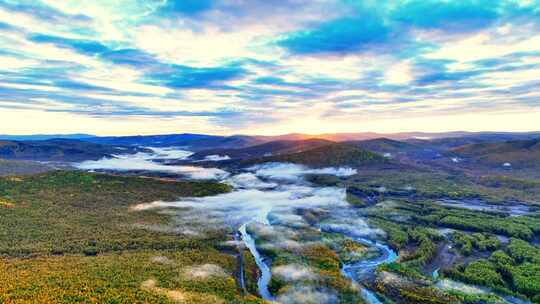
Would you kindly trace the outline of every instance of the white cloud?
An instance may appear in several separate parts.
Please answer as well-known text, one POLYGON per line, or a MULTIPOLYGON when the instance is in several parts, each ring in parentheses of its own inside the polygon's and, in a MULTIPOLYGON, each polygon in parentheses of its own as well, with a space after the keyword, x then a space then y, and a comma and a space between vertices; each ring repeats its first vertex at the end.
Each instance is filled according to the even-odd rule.
POLYGON ((163 61, 202 67, 212 66, 228 60, 242 58, 251 58, 264 60, 272 58, 271 54, 266 54, 260 45, 257 50, 252 49, 253 42, 256 38, 265 34, 265 28, 255 26, 245 30, 239 29, 235 31, 224 32, 215 27, 207 27, 200 31, 195 31, 185 27, 174 28, 151 25, 145 25, 138 28, 135 35, 134 44, 136 47, 156 56, 163 61))
POLYGON ((464 38, 460 37, 443 42, 440 46, 438 50, 425 55, 426 58, 437 59, 443 59, 456 60, 460 62, 465 62, 486 59, 496 58, 513 53, 522 52, 540 51, 540 35, 529 35, 525 38, 522 38, 517 41, 500 41, 487 32, 481 32, 474 35, 470 36, 464 38))
POLYGON ((17 69, 26 68, 34 66, 38 64, 38 61, 35 60, 21 59, 14 57, 4 56, 0 56, 0 69, 3 70, 10 70, 17 69))
POLYGON ((408 61, 404 61, 393 65, 389 67, 385 75, 385 79, 386 83, 403 85, 408 83, 414 79, 411 69, 411 63, 408 61))

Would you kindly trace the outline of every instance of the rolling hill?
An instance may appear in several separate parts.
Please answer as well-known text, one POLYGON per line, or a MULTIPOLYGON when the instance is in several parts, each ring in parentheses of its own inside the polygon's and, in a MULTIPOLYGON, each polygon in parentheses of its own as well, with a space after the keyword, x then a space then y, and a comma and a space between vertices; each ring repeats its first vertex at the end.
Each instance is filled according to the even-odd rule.
POLYGON ((119 154, 134 153, 142 149, 134 147, 125 147, 113 146, 90 143, 84 141, 68 139, 53 139, 41 141, 0 141, 0 159, 19 160, 59 161, 72 161, 95 160, 105 157, 109 157, 113 154, 119 154))
POLYGON ((173 146, 184 147, 193 151, 198 151, 206 149, 225 148, 241 148, 262 143, 265 141, 260 140, 255 137, 238 135, 236 136, 219 136, 199 134, 170 134, 166 135, 151 135, 129 136, 95 137, 83 139, 86 141, 98 144, 113 145, 128 145, 147 146, 160 147, 173 146))
POLYGON ((540 166, 540 139, 533 139, 531 140, 522 140, 493 143, 481 143, 465 145, 449 150, 448 154, 456 155, 463 158, 472 160, 484 165, 495 166, 502 166, 507 163, 508 163, 507 167, 519 168, 532 167, 536 167, 540 166))
POLYGON ((301 164, 313 167, 346 166, 356 167, 368 165, 374 165, 388 163, 388 159, 376 153, 368 151, 346 144, 336 143, 322 146, 297 153, 285 154, 264 157, 251 161, 255 163, 272 162, 283 162, 301 164))
POLYGON ((377 138, 375 139, 366 140, 360 141, 350 141, 344 143, 351 145, 370 151, 380 153, 397 153, 401 152, 414 151, 422 148, 416 145, 406 142, 385 138, 377 138))
POLYGON ((0 176, 18 175, 22 175, 40 173, 49 171, 55 169, 48 166, 48 165, 36 162, 28 161, 10 160, 6 160, 0 159, 0 176))
POLYGON ((226 155, 233 159, 244 159, 255 158, 274 155, 287 154, 296 153, 326 145, 332 144, 331 141, 320 139, 308 139, 306 140, 283 140, 273 141, 253 146, 237 149, 213 149, 200 151, 192 155, 191 158, 197 160, 201 160, 210 155, 226 155))
POLYGON ((10 135, 0 134, 0 140, 21 141, 32 141, 56 139, 79 139, 79 140, 83 139, 87 139, 95 136, 94 135, 78 133, 71 134, 44 134, 22 135, 10 135))

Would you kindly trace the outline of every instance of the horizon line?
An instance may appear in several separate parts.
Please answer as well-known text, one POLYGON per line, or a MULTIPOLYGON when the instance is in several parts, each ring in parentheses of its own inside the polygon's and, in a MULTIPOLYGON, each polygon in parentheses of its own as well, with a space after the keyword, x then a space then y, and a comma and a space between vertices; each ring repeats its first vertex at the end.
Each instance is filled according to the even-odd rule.
POLYGON ((190 132, 168 133, 147 133, 119 134, 103 134, 81 133, 41 133, 19 134, 0 134, 0 139, 3 137, 40 137, 38 136, 49 137, 56 136, 61 139, 64 136, 75 137, 77 136, 81 138, 88 137, 121 137, 144 136, 162 136, 185 135, 203 135, 221 137, 248 136, 253 137, 275 137, 296 135, 303 136, 312 136, 312 137, 333 135, 364 134, 393 135, 418 133, 423 134, 446 134, 459 133, 470 134, 493 133, 518 134, 540 133, 540 128, 539 130, 521 131, 495 131, 491 130, 479 131, 467 131, 463 130, 449 131, 414 131, 392 132, 363 131, 353 132, 342 132, 308 133, 296 132, 273 134, 245 134, 241 133, 227 134, 197 133, 190 132))

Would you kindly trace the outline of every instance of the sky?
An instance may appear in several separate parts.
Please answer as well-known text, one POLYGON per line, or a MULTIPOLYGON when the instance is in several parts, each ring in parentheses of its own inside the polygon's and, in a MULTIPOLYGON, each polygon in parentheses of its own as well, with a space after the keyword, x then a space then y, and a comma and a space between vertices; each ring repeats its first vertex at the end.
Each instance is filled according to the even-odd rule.
POLYGON ((540 0, 333 0, 19 0, 0 0, 0 134, 84 133, 116 135, 169 133, 258 134, 363 132, 450 131, 540 131, 540 0))

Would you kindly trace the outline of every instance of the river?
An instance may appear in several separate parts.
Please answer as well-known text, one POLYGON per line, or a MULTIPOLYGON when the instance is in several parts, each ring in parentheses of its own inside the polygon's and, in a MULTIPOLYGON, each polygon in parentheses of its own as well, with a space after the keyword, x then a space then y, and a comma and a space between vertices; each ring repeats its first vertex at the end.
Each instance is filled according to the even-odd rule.
MULTIPOLYGON (((293 164, 277 163, 267 163, 248 168, 237 174, 232 175, 222 169, 168 165, 155 161, 159 159, 173 159, 179 157, 188 157, 191 152, 171 149, 153 149, 154 153, 141 153, 81 163, 77 167, 88 170, 145 171, 175 173, 193 179, 214 179, 233 186, 232 192, 211 197, 195 198, 183 198, 174 202, 155 202, 136 206, 137 210, 151 209, 155 208, 179 210, 176 216, 174 231, 182 231, 193 234, 204 233, 205 229, 221 226, 236 227, 245 246, 254 258, 261 274, 257 284, 259 293, 262 298, 269 301, 277 301, 267 288, 273 274, 269 262, 260 254, 255 241, 256 236, 251 234, 248 225, 253 224, 263 225, 271 229, 275 227, 293 227, 310 225, 301 217, 293 215, 297 208, 325 210, 332 214, 331 218, 317 228, 321 231, 339 233, 380 252, 379 256, 373 259, 343 265, 342 274, 360 285, 361 272, 370 273, 381 263, 393 261, 397 258, 396 254, 385 245, 370 240, 382 236, 381 232, 368 226, 356 210, 347 203, 345 189, 334 187, 317 187, 305 181, 303 177, 307 174, 327 174, 343 177, 356 174, 356 170, 349 168, 329 168, 315 169, 293 164)), ((379 303, 373 294, 365 288, 361 288, 361 295, 370 303, 379 303)), ((283 243, 293 242, 282 235, 276 234, 274 238, 283 243)))
POLYGON ((341 270, 342 275, 352 280, 359 289, 360 295, 370 304, 377 304, 381 303, 374 293, 362 285, 362 281, 368 278, 380 264, 396 261, 398 257, 394 251, 380 241, 383 234, 380 230, 369 227, 357 210, 346 202, 346 190, 338 187, 317 187, 305 181, 303 177, 307 174, 327 174, 343 177, 356 174, 356 170, 349 168, 335 168, 313 169, 298 165, 279 163, 268 163, 247 168, 243 172, 233 175, 221 169, 186 166, 175 166, 156 163, 155 158, 173 159, 179 156, 186 157, 190 152, 171 149, 157 151, 159 155, 141 153, 96 161, 87 161, 77 166, 82 169, 127 171, 138 170, 171 173, 194 179, 214 179, 233 186, 232 192, 210 197, 182 198, 173 202, 156 202, 134 206, 136 210, 141 210, 158 208, 176 212, 173 230, 193 234, 203 234, 208 229, 222 229, 226 227, 237 227, 241 240, 254 258, 261 275, 257 283, 259 295, 264 299, 273 302, 279 301, 269 290, 272 273, 270 264, 260 252, 256 242, 257 235, 252 234, 248 226, 254 223, 270 229, 281 227, 275 231, 274 238, 280 243, 293 243, 281 231, 286 227, 296 227, 315 226, 319 231, 342 235, 378 253, 376 257, 343 264, 341 270), (323 222, 311 224, 294 212, 300 208, 326 211, 331 216, 323 222))

